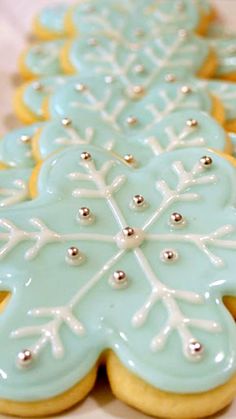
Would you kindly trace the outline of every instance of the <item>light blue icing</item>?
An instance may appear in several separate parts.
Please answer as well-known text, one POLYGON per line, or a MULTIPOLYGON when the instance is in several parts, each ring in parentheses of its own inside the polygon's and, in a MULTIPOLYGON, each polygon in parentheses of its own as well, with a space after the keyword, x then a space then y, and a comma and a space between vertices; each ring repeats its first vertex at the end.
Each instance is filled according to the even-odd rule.
POLYGON ((23 95, 22 100, 25 106, 40 120, 44 115, 44 103, 47 98, 56 91, 68 81, 74 79, 69 76, 52 76, 50 77, 44 77, 39 80, 27 83, 23 91, 23 95))
POLYGON ((85 147, 71 148, 53 157, 44 164, 39 179, 39 197, 34 201, 0 212, 1 228, 1 246, 7 245, 6 252, 1 254, 1 289, 14 292, 0 318, 1 335, 0 356, 1 379, 0 398, 29 401, 46 399, 64 392, 84 377, 90 371, 104 349, 111 348, 127 368, 149 383, 163 390, 180 393, 190 393, 206 391, 225 383, 236 371, 236 330, 234 321, 222 302, 223 295, 236 295, 235 276, 236 221, 235 216, 235 192, 236 172, 229 162, 207 149, 180 150, 162 155, 144 167, 135 168, 124 166, 119 159, 111 165, 107 163, 115 158, 88 145, 87 150, 95 160, 84 163, 80 156, 85 147), (152 352, 149 345, 167 324, 178 308, 180 319, 190 319, 182 328, 182 339, 178 331, 171 330, 161 350, 152 352), (159 290, 162 285, 172 290, 167 299, 154 300, 144 324, 134 328, 135 315, 150 298, 152 280, 159 290), (136 230, 148 225, 145 238, 141 239, 141 230, 135 243, 125 240, 122 252, 119 242, 122 226, 130 225, 136 230), (77 246, 86 258, 80 266, 72 266, 64 260, 69 246, 77 246), (16 367, 17 354, 26 347, 34 353, 32 364, 23 370, 16 367), (108 280, 116 270, 123 270, 127 275, 127 288, 113 288, 108 280), (89 207, 95 216, 94 223, 85 226, 77 221, 78 209, 83 206, 89 207), (198 340, 204 349, 200 356, 187 356, 183 349, 187 350, 190 337, 198 340), (143 195, 147 204, 143 211, 134 211, 129 202, 135 194, 143 195), (166 247, 178 252, 179 258, 172 263, 163 263, 159 256, 166 247), (181 228, 170 227, 169 218, 174 211, 182 213, 186 222, 181 228), (163 206, 164 192, 169 186, 177 199, 163 206), (20 229, 18 240, 9 250, 7 241, 16 228, 20 229), (213 159, 212 167, 206 169, 198 163, 205 154, 213 159), (68 308, 71 303, 71 319, 66 324, 61 316, 62 308, 68 308), (44 236, 44 240, 38 248, 40 238, 46 228, 62 236, 58 242, 55 235, 44 236), (115 242, 97 241, 93 234, 115 238, 115 242), (54 334, 45 335, 45 346, 42 340, 42 329, 46 333, 50 325, 56 327, 54 334), (197 234, 205 240, 197 245, 189 239, 197 234), (75 334, 81 326, 85 329, 83 335, 75 334), (101 182, 93 177, 94 169, 101 182), (100 269, 107 265, 103 275, 100 269), (105 184, 110 188, 107 196, 105 184), (65 238, 72 233, 74 239, 65 238), (170 301, 169 314, 166 306, 170 301))
POLYGON ((212 109, 212 101, 206 89, 194 89, 188 93, 184 93, 182 90, 185 84, 181 83, 157 83, 143 99, 139 100, 130 100, 129 92, 125 92, 121 83, 116 80, 110 84, 106 84, 104 77, 98 77, 94 78, 82 77, 78 78, 78 82, 70 82, 58 90, 58 92, 51 96, 49 103, 49 112, 52 118, 63 118, 68 117, 78 124, 84 124, 89 127, 92 118, 94 124, 101 120, 118 131, 122 130, 130 135, 138 130, 145 128, 159 121, 165 116, 173 111, 185 108, 190 109, 200 109, 210 113, 212 109), (137 124, 127 124, 127 118, 132 115, 137 118, 137 124), (75 86, 85 86, 83 91, 76 90, 75 86))
POLYGON ((236 84, 232 82, 226 82, 210 80, 205 82, 206 81, 199 81, 198 79, 197 83, 201 86, 205 85, 215 96, 219 98, 224 107, 226 120, 232 120, 236 119, 236 84))
MULTIPOLYGON (((87 74, 96 75, 96 74, 113 75, 119 77, 126 87, 134 83, 139 81, 144 84, 147 89, 153 85, 156 81, 162 79, 166 73, 172 71, 181 77, 185 77, 190 73, 197 73, 202 67, 209 53, 208 44, 202 39, 190 33, 185 36, 182 33, 175 30, 171 30, 145 42, 141 47, 130 45, 125 45, 116 39, 110 39, 105 36, 98 35, 96 38, 86 37, 80 37, 73 44, 70 56, 71 60, 75 67, 82 76, 87 74), (137 65, 142 65, 145 71, 140 74, 135 74, 135 69, 137 65)), ((26 63, 28 68, 35 74, 40 76, 61 74, 63 72, 60 63, 60 50, 64 45, 62 40, 56 40, 39 44, 30 48, 26 57, 26 63)))
POLYGON ((32 158, 31 147, 31 139, 40 125, 40 123, 32 125, 27 126, 11 131, 1 138, 0 143, 0 161, 9 166, 14 168, 27 167, 33 167, 35 163, 34 159, 32 158))
MULTIPOLYGON (((48 99, 50 94, 52 95, 65 84, 70 83, 74 81, 75 84, 80 82, 81 78, 77 75, 73 76, 66 76, 60 77, 42 78, 40 82, 43 88, 42 91, 35 91, 34 86, 34 82, 29 83, 25 89, 23 99, 25 105, 39 117, 42 113, 42 105, 44 100, 48 99)), ((189 87, 195 90, 200 89, 201 92, 202 89, 207 87, 208 91, 218 97, 223 105, 226 115, 227 120, 235 119, 236 115, 236 108, 235 104, 236 96, 236 88, 235 83, 212 80, 201 80, 190 77, 184 81, 189 87)), ((177 80, 181 80, 181 78, 175 76, 177 80)), ((209 112, 208 108, 206 112, 209 112)), ((172 84, 175 85, 174 81, 172 84)))
POLYGON ((49 76, 59 74, 62 72, 59 56, 59 52, 64 43, 64 40, 57 40, 55 41, 39 43, 27 49, 24 57, 25 65, 30 72, 35 76, 49 76))
POLYGON ((107 38, 106 36, 97 35, 93 40, 92 46, 87 44, 92 38, 84 37, 79 37, 73 41, 69 54, 69 58, 76 72, 82 75, 90 73, 92 75, 103 74, 104 76, 109 75, 120 78, 121 82, 127 87, 133 84, 143 84, 148 89, 159 80, 163 79, 166 73, 173 72, 180 77, 184 78, 191 73, 196 73, 201 69, 208 54, 208 48, 204 41, 194 35, 187 35, 186 38, 172 30, 155 38, 149 40, 142 45, 141 50, 128 45, 124 45, 116 40, 107 38), (143 65, 144 72, 138 73, 135 71, 138 65, 143 65))
POLYGON ((21 168, 22 169, 0 170, 0 209, 12 206, 28 200, 30 199, 29 187, 28 186, 29 181, 32 171, 31 169, 21 168))
POLYGON ((65 4, 55 4, 57 5, 48 6, 42 9, 38 15, 37 14, 37 19, 40 23, 41 27, 48 31, 52 33, 52 35, 61 35, 61 36, 65 35, 64 20, 66 13, 68 10, 68 6, 65 4))
MULTIPOLYGON (((91 119, 89 126, 76 122, 72 123, 67 126, 63 126, 61 122, 57 120, 53 120, 37 126, 32 126, 31 131, 40 127, 40 131, 37 135, 37 155, 38 159, 43 160, 47 159, 50 155, 64 148, 79 145, 86 147, 89 144, 95 145, 100 148, 110 150, 116 155, 123 159, 127 155, 133 155, 136 164, 145 164, 154 157, 164 152, 186 147, 195 147, 206 146, 221 151, 225 150, 226 143, 225 132, 212 118, 205 113, 194 109, 192 110, 181 110, 166 116, 159 122, 155 123, 147 129, 142 125, 128 136, 118 132, 100 121, 99 125, 91 119), (187 123, 192 120, 198 121, 196 127, 188 127, 187 123)), ((19 139, 22 131, 17 130, 3 138, 2 143, 2 157, 3 161, 11 163, 11 166, 20 167, 30 167, 36 163, 31 156, 30 160, 28 155, 31 151, 31 141, 23 146, 25 153, 22 153, 22 143, 19 139)))
POLYGON ((65 128, 59 121, 50 121, 44 125, 38 138, 37 146, 39 157, 44 160, 49 156, 62 148, 80 145, 86 147, 88 143, 104 148, 108 148, 122 157, 129 154, 133 155, 137 163, 146 163, 155 156, 167 151, 185 147, 193 147, 206 146, 221 151, 225 151, 225 135, 224 131, 211 117, 204 113, 196 110, 182 110, 166 116, 162 120, 146 130, 141 126, 139 131, 130 134, 128 137, 118 133, 102 123, 99 126, 91 120, 89 127, 80 123, 74 123, 65 128), (197 127, 188 127, 186 122, 193 120, 197 121, 197 127))
POLYGON ((135 3, 135 9, 133 6, 133 1, 120 1, 118 5, 116 1, 109 1, 87 2, 79 5, 75 8, 72 16, 74 29, 80 34, 96 35, 99 33, 104 33, 125 43, 130 42, 139 42, 145 39, 151 39, 160 34, 161 31, 171 28, 184 28, 190 30, 196 29, 199 23, 199 7, 188 0, 179 1, 168 0, 157 2, 155 0, 145 1, 142 0, 135 3))
POLYGON ((222 38, 211 40, 209 42, 210 46, 215 49, 218 59, 218 64, 216 74, 216 76, 227 76, 227 74, 236 72, 236 38, 235 36, 233 37, 222 38))

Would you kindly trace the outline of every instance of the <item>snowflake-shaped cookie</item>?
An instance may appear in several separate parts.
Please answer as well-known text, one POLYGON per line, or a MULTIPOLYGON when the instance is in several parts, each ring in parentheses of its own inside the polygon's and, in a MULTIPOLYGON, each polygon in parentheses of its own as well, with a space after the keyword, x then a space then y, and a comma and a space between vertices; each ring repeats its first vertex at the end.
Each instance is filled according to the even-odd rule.
POLYGON ((2 373, 9 378, 0 382, 0 398, 23 400, 34 400, 48 398, 65 391, 85 376, 105 349, 112 348, 126 367, 151 384, 167 391, 191 393, 208 390, 227 381, 236 371, 236 335, 235 324, 222 302, 223 295, 236 295, 234 275, 236 239, 235 196, 235 168, 226 160, 205 148, 177 151, 166 153, 141 168, 128 167, 109 153, 90 146, 85 149, 78 145, 58 154, 45 163, 38 180, 38 199, 0 213, 0 252, 1 290, 11 292, 11 298, 0 318, 1 336, 0 355, 2 373))

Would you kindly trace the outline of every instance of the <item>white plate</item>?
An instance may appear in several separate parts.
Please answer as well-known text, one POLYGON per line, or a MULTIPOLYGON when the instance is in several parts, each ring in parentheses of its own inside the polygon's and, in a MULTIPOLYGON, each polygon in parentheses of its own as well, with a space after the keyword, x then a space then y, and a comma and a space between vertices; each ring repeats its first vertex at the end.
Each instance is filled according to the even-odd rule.
MULTIPOLYGON (((33 15, 43 6, 58 1, 50 0, 0 0, 0 57, 4 57, 4 59, 0 58, 0 84, 1 98, 0 109, 5 111, 1 113, 0 126, 0 132, 6 131, 10 127, 15 126, 16 122, 12 114, 11 100, 14 76, 17 66, 17 58, 20 52, 25 45, 25 34, 29 30, 33 15)), ((144 419, 148 417, 130 408, 117 400, 113 398, 106 380, 103 376, 98 381, 97 385, 89 397, 82 403, 74 409, 62 416, 67 418, 96 419, 144 419)), ((213 4, 217 5, 230 27, 234 28, 236 13, 236 0, 213 0, 213 4)), ((215 416, 215 418, 236 419, 236 401, 229 408, 215 416)), ((5 418, 5 416, 0 415, 1 419, 5 418)))

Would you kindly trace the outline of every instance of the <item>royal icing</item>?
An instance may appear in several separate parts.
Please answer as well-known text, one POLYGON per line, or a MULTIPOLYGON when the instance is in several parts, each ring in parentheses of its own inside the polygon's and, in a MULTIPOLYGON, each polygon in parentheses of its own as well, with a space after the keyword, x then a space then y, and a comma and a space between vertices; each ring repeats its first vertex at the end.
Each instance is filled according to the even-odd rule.
POLYGON ((30 199, 30 197, 28 185, 29 179, 31 175, 31 169, 14 169, 10 170, 0 170, 0 208, 8 207, 30 199))
POLYGON ((58 90, 50 99, 48 109, 52 118, 69 118, 78 123, 89 125, 92 117, 95 124, 99 120, 114 129, 120 131, 122 130, 130 134, 141 129, 148 129, 155 123, 160 121, 165 116, 177 110, 187 108, 193 109, 198 108, 210 113, 212 109, 212 99, 204 89, 191 89, 183 83, 158 83, 153 87, 149 93, 139 100, 136 97, 130 98, 130 92, 124 92, 123 85, 117 79, 108 84, 105 78, 101 76, 91 78, 85 77, 78 77, 77 82, 73 81, 69 82, 58 90))
POLYGON ((163 390, 180 393, 190 393, 206 391, 226 382, 236 372, 236 336, 235 323, 222 302, 223 295, 235 294, 234 265, 236 244, 235 199, 235 170, 228 161, 204 148, 185 149, 163 154, 144 167, 128 167, 109 153, 88 145, 71 148, 54 156, 44 164, 38 182, 39 195, 37 199, 0 213, 0 227, 1 289, 14 293, 1 315, 1 336, 5 344, 0 347, 1 373, 6 379, 0 381, 0 398, 19 400, 41 400, 64 392, 85 376, 105 349, 112 348, 126 367, 149 383, 163 390), (131 200, 135 206, 145 202, 144 210, 136 211, 130 204, 131 200), (81 223, 80 219, 93 215, 92 223, 81 223), (24 369, 25 350, 30 355, 24 369), (175 214, 182 214, 182 224, 179 217, 175 214))
POLYGON ((197 29, 200 22, 200 16, 202 11, 197 3, 192 1, 186 0, 145 1, 141 0, 136 3, 136 7, 134 10, 132 1, 121 1, 118 6, 115 1, 86 2, 75 7, 72 13, 71 23, 74 30, 83 35, 96 35, 99 33, 104 33, 111 38, 117 39, 121 43, 127 44, 127 42, 135 43, 140 42, 146 39, 151 39, 158 35, 167 28, 183 28, 189 30, 197 29))
POLYGON ((39 43, 27 49, 24 56, 24 63, 28 70, 35 76, 47 76, 59 74, 62 72, 60 62, 59 56, 59 52, 65 42, 62 40, 57 40, 49 42, 39 43))
POLYGON ((58 4, 49 6, 43 8, 37 16, 37 20, 40 24, 40 27, 53 35, 57 36, 61 36, 65 35, 64 21, 65 17, 66 14, 68 10, 68 6, 64 4, 58 4))
POLYGON ((11 131, 1 138, 0 145, 0 161, 11 168, 32 167, 34 166, 35 162, 32 155, 31 143, 33 137, 40 126, 40 123, 28 126, 11 131))
MULTIPOLYGON (((79 72, 82 76, 90 72, 91 75, 101 74, 105 76, 110 75, 119 78, 127 89, 132 88, 133 85, 141 83, 146 90, 152 86, 157 80, 163 79, 167 72, 173 71, 182 78, 188 76, 189 72, 196 73, 201 69, 209 53, 208 44, 193 34, 182 31, 172 30, 157 37, 149 40, 142 44, 141 49, 139 44, 125 46, 115 39, 110 39, 105 36, 98 35, 96 37, 79 37, 72 45, 71 51, 69 51, 69 59, 75 68, 75 72, 79 72), (136 71, 138 65, 143 66, 144 71, 140 73, 136 71)), ((62 72, 60 62, 60 51, 63 46, 63 41, 58 41, 42 43, 32 47, 27 53, 26 62, 28 68, 35 74, 43 76, 60 74, 62 72)))
POLYGON ((91 126, 85 127, 80 124, 77 126, 70 122, 68 126, 63 126, 60 122, 53 121, 46 123, 42 129, 38 138, 37 145, 38 158, 43 160, 53 153, 64 147, 70 147, 74 145, 83 145, 92 144, 114 152, 122 158, 126 155, 132 154, 137 162, 141 162, 143 164, 155 156, 167 151, 171 151, 180 148, 205 146, 219 150, 224 151, 226 147, 226 143, 225 134, 222 128, 210 117, 204 113, 194 110, 190 111, 184 110, 166 116, 159 123, 158 121, 147 130, 143 129, 142 124, 139 131, 130 134, 129 138, 116 132, 101 124, 98 131, 97 124, 93 124, 91 119, 91 126))
POLYGON ((234 37, 222 38, 217 39, 213 39, 209 41, 209 45, 215 50, 218 58, 218 64, 216 74, 216 76, 223 76, 227 77, 228 74, 235 73, 236 71, 236 49, 235 44, 236 40, 235 35, 234 37))

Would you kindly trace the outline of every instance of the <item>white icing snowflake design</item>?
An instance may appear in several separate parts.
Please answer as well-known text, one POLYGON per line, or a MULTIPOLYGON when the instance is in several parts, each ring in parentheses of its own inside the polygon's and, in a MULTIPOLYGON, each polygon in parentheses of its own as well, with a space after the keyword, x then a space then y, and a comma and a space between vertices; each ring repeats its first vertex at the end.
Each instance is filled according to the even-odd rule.
MULTIPOLYGON (((65 348, 60 336, 61 325, 67 325, 75 335, 82 336, 87 333, 86 321, 76 316, 74 312, 81 303, 99 283, 109 276, 108 287, 115 289, 124 289, 132 275, 132 266, 137 266, 145 283, 149 285, 149 293, 128 321, 132 329, 142 329, 148 322, 152 311, 162 302, 163 308, 168 314, 165 318, 165 322, 160 330, 153 329, 149 348, 154 352, 163 349, 174 330, 178 331, 184 354, 191 360, 201 359, 203 346, 197 340, 192 330, 203 330, 208 334, 219 334, 222 329, 220 322, 211 318, 193 317, 185 314, 180 302, 200 307, 208 304, 198 284, 194 284, 192 291, 178 287, 177 277, 171 286, 166 284, 162 269, 167 273, 175 264, 178 269, 182 253, 172 247, 178 244, 191 246, 192 252, 200 254, 200 260, 213 272, 226 267, 225 250, 231 251, 236 249, 235 228, 233 224, 218 223, 218 216, 215 228, 209 229, 207 223, 196 231, 191 231, 191 222, 183 217, 176 221, 176 208, 188 206, 196 213, 196 206, 201 211, 210 204, 206 200, 209 191, 213 189, 212 196, 219 181, 217 169, 211 168, 215 155, 199 158, 207 150, 203 149, 171 154, 167 154, 158 162, 163 171, 166 161, 170 165, 164 177, 159 175, 153 162, 149 168, 154 184, 148 192, 146 189, 144 172, 126 168, 108 154, 89 147, 87 153, 78 148, 71 149, 61 154, 65 182, 70 193, 65 200, 73 211, 81 208, 74 220, 68 220, 68 214, 63 214, 60 204, 57 203, 54 228, 40 213, 41 204, 32 203, 25 215, 27 228, 21 228, 16 212, 9 213, 7 218, 0 218, 1 231, 0 239, 2 243, 0 253, 1 260, 13 257, 16 251, 24 255, 21 263, 26 268, 30 262, 36 271, 42 253, 51 247, 56 252, 57 246, 64 243, 71 244, 65 257, 64 264, 68 275, 77 275, 84 265, 89 274, 92 268, 83 247, 87 243, 98 244, 100 248, 109 246, 108 256, 101 267, 94 272, 84 285, 79 287, 64 305, 37 307, 29 310, 28 314, 33 317, 50 317, 50 322, 18 328, 10 336, 17 338, 40 336, 29 348, 36 357, 49 343, 56 358, 63 356, 65 348), (101 214, 101 206, 109 214, 106 218, 108 229, 99 227, 101 214), (127 271, 118 269, 120 263, 127 258, 127 255, 132 255, 132 264, 127 266, 127 271), (141 195, 134 195, 134 187, 141 175, 143 179, 138 185, 141 195), (160 249, 160 262, 155 267, 156 252, 160 249), (76 229, 69 227, 76 222, 80 224, 76 229), (63 232, 60 227, 60 219, 64 219, 63 232), (112 231, 110 231, 110 216, 113 221, 112 231), (121 200, 124 190, 126 198, 121 200), (225 251, 220 255, 218 249, 225 251), (130 221, 135 218, 135 225, 130 221), (97 215, 96 208, 97 204, 99 209, 97 215), (185 168, 186 161, 189 168, 185 168), (85 202, 87 207, 82 207, 85 202)), ((52 182, 53 189, 57 182, 56 177, 61 171, 57 168, 54 175, 56 183, 52 182)), ((55 259, 55 270, 60 269, 55 259)), ((63 204, 64 210, 68 207, 63 204)))

